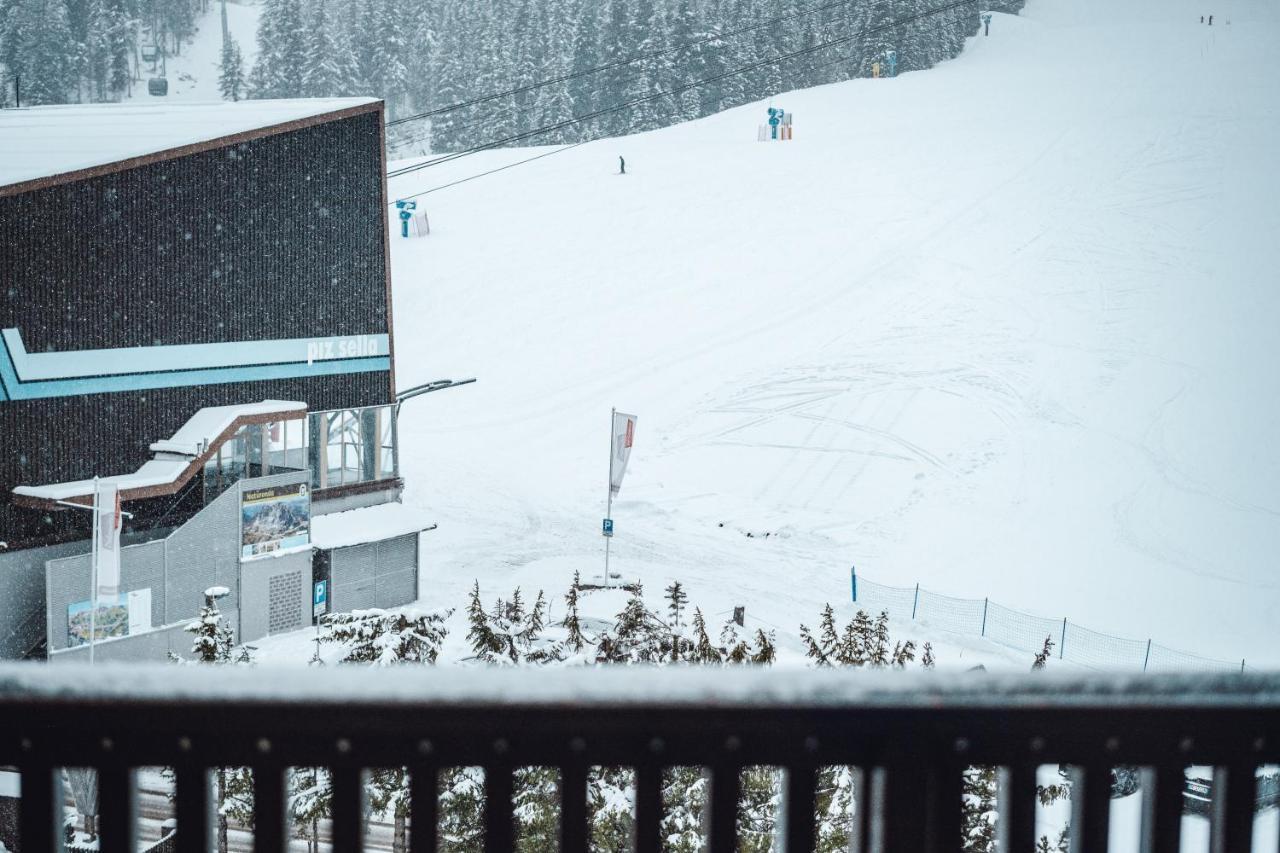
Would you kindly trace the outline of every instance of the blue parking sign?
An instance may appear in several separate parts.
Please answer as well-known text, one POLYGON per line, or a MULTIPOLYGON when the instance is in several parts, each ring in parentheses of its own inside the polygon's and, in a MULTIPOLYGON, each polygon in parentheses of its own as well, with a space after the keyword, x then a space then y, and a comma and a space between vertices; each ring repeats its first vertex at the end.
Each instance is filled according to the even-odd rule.
POLYGON ((313 590, 313 618, 322 615, 327 612, 327 580, 322 580, 314 583, 313 590))
POLYGON ((614 524, 613 519, 607 518, 603 520, 603 529, 602 531, 604 536, 609 537, 613 536, 614 528, 614 524))

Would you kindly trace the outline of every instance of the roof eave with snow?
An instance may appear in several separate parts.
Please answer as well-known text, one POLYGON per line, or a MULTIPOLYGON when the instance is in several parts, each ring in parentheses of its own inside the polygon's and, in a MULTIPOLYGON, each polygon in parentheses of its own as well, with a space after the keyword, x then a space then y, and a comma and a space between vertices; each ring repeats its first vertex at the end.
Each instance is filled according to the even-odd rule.
POLYGON ((86 104, 47 106, 0 111, 0 146, 6 153, 0 161, 0 198, 83 179, 101 176, 367 113, 383 111, 383 101, 371 98, 319 98, 191 104, 86 104))

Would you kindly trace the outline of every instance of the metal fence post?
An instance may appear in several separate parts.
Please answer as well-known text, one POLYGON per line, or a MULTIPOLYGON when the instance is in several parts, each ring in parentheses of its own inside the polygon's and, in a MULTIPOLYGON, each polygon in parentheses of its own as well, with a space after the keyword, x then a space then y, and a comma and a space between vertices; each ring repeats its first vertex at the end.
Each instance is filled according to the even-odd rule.
POLYGON ((912 620, 915 621, 918 606, 919 594, 920 588, 918 582, 915 586, 915 591, 913 605, 912 620))
POLYGON ((1245 659, 1242 659, 1241 666, 1241 672, 1243 673, 1245 670, 1245 659))
POLYGON ((851 566, 851 586, 852 600, 857 603, 857 589, 856 570, 856 566, 851 566))
POLYGON ((1144 659, 1143 671, 1146 672, 1147 671, 1152 644, 1152 640, 1150 638, 1148 641, 1146 652, 1144 659))
POLYGON ((1065 639, 1067 624, 1067 618, 1064 616, 1060 647, 1060 659, 1064 659, 1065 653, 1065 639))
POLYGON ((989 604, 989 598, 984 598, 984 610, 982 620, 981 636, 985 636, 985 629, 987 621, 988 608, 989 604))

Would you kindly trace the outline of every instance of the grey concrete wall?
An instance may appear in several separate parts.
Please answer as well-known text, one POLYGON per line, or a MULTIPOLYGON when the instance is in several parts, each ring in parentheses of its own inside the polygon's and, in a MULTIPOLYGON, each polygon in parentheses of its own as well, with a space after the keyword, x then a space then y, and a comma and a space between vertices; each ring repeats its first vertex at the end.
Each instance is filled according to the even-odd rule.
MULTIPOLYGON (((243 490, 306 482, 307 472, 295 471, 238 482, 165 539, 121 548, 121 592, 151 588, 152 604, 152 627, 176 637, 153 636, 161 631, 105 641, 97 646, 110 659, 152 660, 164 658, 169 650, 184 657, 189 653, 190 639, 180 628, 197 616, 204 602, 203 590, 219 584, 232 592, 220 605, 237 642, 267 635, 258 627, 266 624, 268 605, 265 592, 242 605, 240 550, 240 495, 243 490), (241 612, 250 614, 250 630, 240 623, 241 612)), ((91 555, 84 553, 48 561, 44 571, 45 625, 51 658, 69 649, 67 634, 68 605, 90 599, 91 555)), ((307 566, 303 582, 307 610, 304 625, 310 624, 310 551, 288 556, 302 559, 307 566)), ((287 558, 280 556, 247 563, 280 561, 287 558)), ((248 572, 256 578, 262 572, 252 569, 248 572)), ((87 549, 87 543, 76 543, 81 550, 87 549)), ((81 657, 77 649, 69 657, 81 657)))
POLYGON ((243 641, 247 642, 272 634, 296 629, 311 625, 311 606, 312 552, 308 550, 251 560, 241 564, 241 601, 240 624, 243 641))
POLYGON ((0 602, 4 603, 0 611, 0 659, 19 658, 31 650, 45 636, 47 625, 45 602, 45 565, 47 561, 84 552, 88 547, 88 542, 73 542, 54 546, 10 552, 0 551, 0 602))

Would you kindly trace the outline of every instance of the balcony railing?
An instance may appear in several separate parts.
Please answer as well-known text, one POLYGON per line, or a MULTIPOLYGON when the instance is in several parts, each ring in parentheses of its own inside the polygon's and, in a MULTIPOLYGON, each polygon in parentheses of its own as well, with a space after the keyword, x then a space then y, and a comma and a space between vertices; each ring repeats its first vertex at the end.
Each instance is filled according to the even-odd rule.
POLYGON ((854 807, 858 851, 903 853, 961 849, 962 772, 971 765, 1001 767, 999 826, 1004 851, 1035 850, 1036 767, 1059 763, 1076 767, 1071 834, 1073 851, 1107 850, 1112 766, 1144 767, 1143 852, 1176 853, 1180 843, 1184 767, 1215 766, 1211 837, 1213 853, 1251 851, 1257 767, 1280 760, 1280 675, 1106 677, 994 676, 812 671, 595 668, 507 670, 314 668, 298 669, 0 666, 0 760, 21 768, 21 853, 58 850, 61 802, 54 785, 60 766, 98 769, 100 850, 132 853, 136 819, 134 769, 150 765, 176 768, 177 850, 206 852, 211 826, 210 767, 247 766, 254 768, 255 851, 277 853, 287 846, 285 770, 291 767, 330 767, 333 782, 332 843, 337 852, 358 853, 364 844, 362 771, 371 767, 409 767, 411 782, 410 848, 416 853, 437 850, 437 773, 448 766, 482 766, 485 775, 484 850, 514 849, 513 768, 552 766, 560 769, 560 850, 575 853, 588 850, 587 779, 592 766, 626 766, 635 770, 634 847, 643 853, 660 850, 661 770, 675 765, 708 769, 707 848, 712 853, 735 851, 741 769, 762 765, 782 768, 785 851, 810 851, 815 845, 815 782, 820 766, 849 765, 862 769, 854 807))

